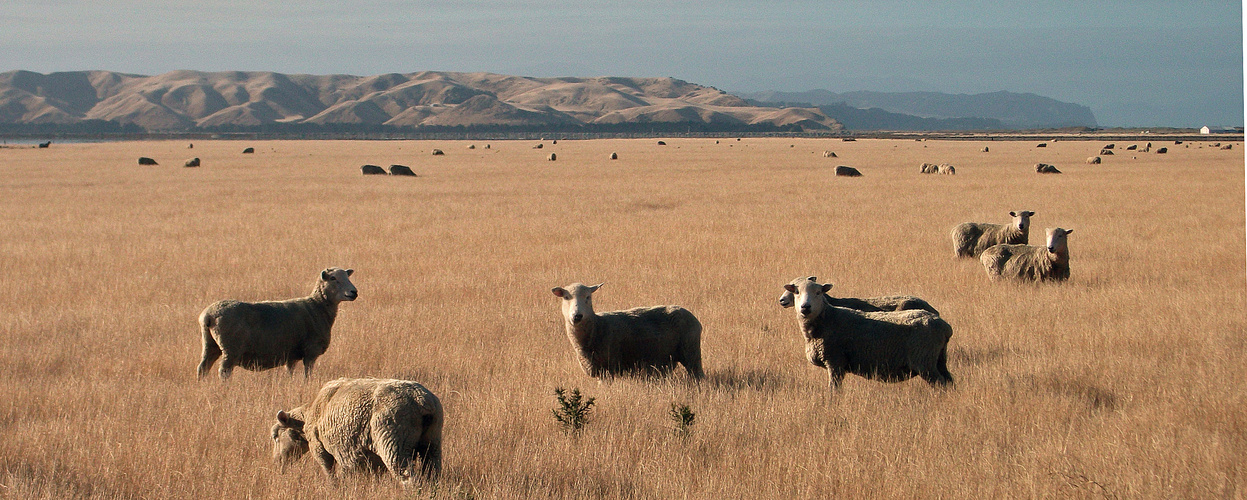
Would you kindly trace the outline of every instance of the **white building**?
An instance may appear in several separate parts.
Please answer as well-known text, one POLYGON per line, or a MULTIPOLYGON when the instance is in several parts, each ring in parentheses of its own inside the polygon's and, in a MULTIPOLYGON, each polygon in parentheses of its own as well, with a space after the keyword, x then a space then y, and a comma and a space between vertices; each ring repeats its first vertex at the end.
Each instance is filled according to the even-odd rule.
POLYGON ((1200 134, 1205 135, 1210 134, 1211 130, 1209 126, 1204 126, 1200 128, 1200 134))

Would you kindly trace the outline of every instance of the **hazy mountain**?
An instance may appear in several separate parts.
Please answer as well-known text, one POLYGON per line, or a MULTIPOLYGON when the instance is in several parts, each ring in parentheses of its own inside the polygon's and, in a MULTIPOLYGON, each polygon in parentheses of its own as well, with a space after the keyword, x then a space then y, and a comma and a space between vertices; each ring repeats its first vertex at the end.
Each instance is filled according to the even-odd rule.
POLYGON ((25 71, 0 72, 0 124, 76 124, 92 119, 153 130, 182 130, 197 127, 263 125, 277 123, 344 124, 405 126, 554 126, 635 123, 798 126, 805 130, 838 130, 840 125, 816 109, 783 109, 753 106, 720 90, 671 78, 533 78, 484 73, 428 72, 366 76, 285 74, 266 72, 214 72, 176 71, 152 77, 95 70, 46 74, 25 71))
POLYGON ((884 111, 935 119, 953 119, 972 118, 998 120, 1004 128, 1031 129, 1035 128, 1096 127, 1097 122, 1089 107, 1057 100, 1029 93, 995 92, 979 94, 948 94, 933 92, 910 92, 892 93, 863 91, 839 93, 819 89, 806 92, 780 92, 772 91, 740 94, 754 101, 802 103, 817 106, 825 106, 841 104, 860 109, 877 108, 884 111))

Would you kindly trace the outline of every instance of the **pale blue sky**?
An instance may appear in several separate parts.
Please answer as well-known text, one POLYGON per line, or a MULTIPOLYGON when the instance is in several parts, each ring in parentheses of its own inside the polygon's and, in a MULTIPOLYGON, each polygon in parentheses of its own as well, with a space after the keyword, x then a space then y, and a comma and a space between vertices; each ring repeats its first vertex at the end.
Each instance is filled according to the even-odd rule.
POLYGON ((922 3, 879 1, 807 2, 749 2, 724 0, 687 3, 642 1, 628 3, 533 1, 471 2, 379 0, 278 2, 268 1, 9 0, 0 14, 0 71, 23 69, 42 72, 99 69, 154 75, 175 69, 367 74, 429 70, 482 71, 533 76, 671 76, 732 91, 825 89, 838 92, 861 90, 973 93, 1003 90, 1034 93, 1090 106, 1102 125, 1155 126, 1243 125, 1243 15, 1241 2, 951 1, 922 3))

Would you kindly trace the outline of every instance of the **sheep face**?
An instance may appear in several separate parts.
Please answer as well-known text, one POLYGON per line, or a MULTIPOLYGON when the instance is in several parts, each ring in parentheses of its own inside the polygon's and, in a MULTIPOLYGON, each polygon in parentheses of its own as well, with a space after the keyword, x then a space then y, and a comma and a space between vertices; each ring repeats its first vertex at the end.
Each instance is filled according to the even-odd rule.
POLYGON ((319 284, 325 296, 336 302, 347 301, 354 301, 358 296, 358 290, 348 277, 353 273, 353 269, 342 269, 334 267, 326 269, 322 271, 319 284))
POLYGON ((565 320, 572 325, 578 325, 586 318, 594 315, 591 297, 592 293, 598 290, 603 285, 587 286, 577 282, 565 287, 556 287, 551 290, 554 295, 563 299, 562 304, 562 310, 565 320))
MULTIPOLYGON (((284 411, 279 411, 277 415, 277 423, 272 427, 271 438, 274 444, 273 453, 273 459, 283 472, 287 466, 296 462, 309 451, 309 444, 303 432, 304 422, 300 419, 284 411)), ((297 412, 298 409, 292 411, 297 412)))
MULTIPOLYGON (((788 308, 793 307, 795 301, 793 292, 786 290, 779 298, 779 304, 784 308, 788 308)), ((790 282, 791 285, 799 285, 805 281, 816 281, 817 279, 814 275, 807 278, 799 278, 795 279, 790 282)))
POLYGON ((832 288, 832 284, 820 284, 813 280, 807 280, 797 284, 788 284, 783 287, 795 296, 795 305, 798 316, 804 319, 818 318, 827 302, 822 298, 824 294, 832 288))
POLYGON ((1035 215, 1035 213, 1031 211, 1018 211, 1009 213, 1012 218, 1012 223, 1013 227, 1022 233, 1027 234, 1029 227, 1029 220, 1031 216, 1035 215))
POLYGON ((1048 251, 1055 254, 1064 254, 1068 253, 1067 240, 1067 235, 1072 233, 1072 230, 1067 230, 1059 228, 1050 228, 1046 230, 1046 243, 1048 251))

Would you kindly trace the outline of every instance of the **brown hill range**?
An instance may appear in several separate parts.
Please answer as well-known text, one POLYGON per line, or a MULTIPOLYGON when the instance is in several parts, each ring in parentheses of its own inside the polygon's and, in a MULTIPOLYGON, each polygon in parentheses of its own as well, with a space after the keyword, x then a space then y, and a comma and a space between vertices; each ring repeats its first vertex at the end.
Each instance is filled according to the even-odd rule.
POLYGON ((273 123, 362 124, 416 127, 424 125, 454 126, 459 125, 547 126, 554 125, 645 123, 693 123, 735 125, 771 124, 779 126, 796 125, 805 130, 839 130, 841 125, 817 109, 757 107, 718 89, 670 78, 593 77, 535 78, 483 73, 425 72, 368 76, 283 74, 268 72, 218 72, 174 71, 153 77, 104 71, 84 71, 43 74, 26 71, 0 72, 0 123, 69 124, 91 119, 138 125, 149 130, 169 130, 228 125, 251 126, 273 123))

